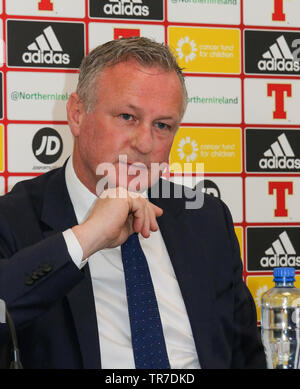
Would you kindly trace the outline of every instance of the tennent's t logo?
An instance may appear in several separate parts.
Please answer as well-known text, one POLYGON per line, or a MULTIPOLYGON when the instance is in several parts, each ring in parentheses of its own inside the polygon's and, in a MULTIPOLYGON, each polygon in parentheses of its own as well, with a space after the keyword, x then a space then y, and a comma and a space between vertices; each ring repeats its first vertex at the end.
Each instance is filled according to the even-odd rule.
POLYGON ((38 4, 38 10, 45 11, 53 11, 53 2, 50 0, 40 0, 38 4))
POLYGON ((286 20, 286 16, 283 9, 283 1, 285 0, 274 0, 274 11, 272 15, 272 20, 275 21, 284 21, 286 20))
POLYGON ((275 99, 275 109, 273 112, 273 119, 286 119, 287 117, 286 111, 285 111, 284 107, 284 103, 285 91, 288 98, 292 96, 292 85, 290 84, 275 84, 271 83, 273 84, 267 84, 267 95, 268 97, 272 97, 274 91, 275 99))
POLYGON ((289 195, 293 195, 293 182, 269 182, 269 195, 271 195, 275 194, 276 196, 276 208, 274 212, 274 216, 277 217, 287 217, 288 215, 288 211, 286 208, 286 190, 289 195))

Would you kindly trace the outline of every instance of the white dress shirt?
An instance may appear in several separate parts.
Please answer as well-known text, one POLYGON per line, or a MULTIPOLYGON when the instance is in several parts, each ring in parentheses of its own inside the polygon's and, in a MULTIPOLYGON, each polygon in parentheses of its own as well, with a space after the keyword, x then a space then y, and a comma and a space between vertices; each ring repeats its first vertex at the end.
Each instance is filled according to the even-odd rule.
MULTIPOLYGON (((63 233, 66 241, 69 252, 76 265, 80 268, 88 261, 90 268, 97 318, 102 368, 135 369, 131 339, 126 290, 120 246, 112 249, 104 249, 95 253, 86 260, 82 262, 82 249, 73 232, 69 229, 63 233)), ((150 237, 146 239, 139 235, 140 242, 148 263, 158 303, 170 365, 172 369, 199 369, 200 367, 189 321, 179 286, 167 251, 160 231, 150 233, 150 237)), ((77 177, 74 170, 71 157, 68 161, 66 167, 66 183, 79 225, 84 221, 98 198, 86 188, 77 177)))

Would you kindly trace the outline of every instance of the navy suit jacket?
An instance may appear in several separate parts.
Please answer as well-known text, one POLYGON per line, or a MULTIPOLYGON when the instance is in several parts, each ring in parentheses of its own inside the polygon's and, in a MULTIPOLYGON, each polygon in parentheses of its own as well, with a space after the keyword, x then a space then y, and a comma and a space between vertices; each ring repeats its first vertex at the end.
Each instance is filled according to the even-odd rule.
MULTIPOLYGON (((62 232, 78 223, 65 184, 65 168, 59 168, 34 179, 18 183, 11 192, 0 198, 0 298, 5 300, 16 326, 23 368, 101 368, 99 337, 91 279, 88 264, 80 271, 70 258, 62 232)), ((265 359, 256 324, 256 312, 252 297, 242 279, 242 261, 230 214, 224 202, 206 195, 203 207, 197 210, 185 210, 185 199, 150 199, 156 204, 163 208, 164 212, 158 221, 182 294, 189 317, 201 368, 265 368, 265 359)), ((0 350, 9 337, 6 325, 0 323, 0 350)), ((172 192, 173 184, 163 183, 170 186, 172 192)))

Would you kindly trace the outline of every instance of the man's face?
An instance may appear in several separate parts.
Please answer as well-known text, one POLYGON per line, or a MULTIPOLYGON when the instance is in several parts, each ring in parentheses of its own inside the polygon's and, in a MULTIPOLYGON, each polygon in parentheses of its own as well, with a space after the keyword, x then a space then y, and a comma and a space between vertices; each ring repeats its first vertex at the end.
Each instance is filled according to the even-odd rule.
POLYGON ((124 186, 122 182, 127 182, 127 189, 129 183, 140 174, 149 179, 141 185, 146 187, 150 186, 151 170, 151 164, 167 162, 174 137, 181 120, 183 103, 182 86, 175 71, 167 72, 159 67, 144 67, 132 59, 105 69, 98 78, 95 86, 97 97, 97 102, 91 112, 82 111, 79 122, 79 132, 75 134, 74 165, 77 175, 88 188, 95 193, 97 181, 102 177, 96 175, 97 166, 102 163, 111 163, 116 172, 116 186, 124 186), (146 169, 141 168, 139 173, 132 175, 124 174, 131 165, 131 170, 145 165, 146 169), (119 162, 119 156, 126 156, 125 162, 119 162), (122 172, 124 181, 120 182, 119 172, 122 172))

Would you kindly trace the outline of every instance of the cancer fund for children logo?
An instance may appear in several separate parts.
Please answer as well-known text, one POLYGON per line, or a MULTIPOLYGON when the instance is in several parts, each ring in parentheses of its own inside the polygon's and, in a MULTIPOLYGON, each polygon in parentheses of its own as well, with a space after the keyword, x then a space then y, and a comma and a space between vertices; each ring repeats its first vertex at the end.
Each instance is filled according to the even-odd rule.
POLYGON ((195 128, 181 127, 177 133, 174 140, 170 155, 170 172, 181 172, 176 167, 185 164, 190 164, 190 173, 196 173, 195 167, 199 164, 204 163, 204 168, 206 173, 215 173, 232 172, 237 173, 241 172, 241 166, 242 162, 241 157, 241 145, 242 141, 240 128, 195 128))
POLYGON ((185 72, 206 73, 240 74, 241 68, 240 37, 240 29, 218 28, 179 27, 177 26, 171 26, 168 30, 168 36, 169 44, 175 53, 178 59, 179 65, 183 68, 185 72))

